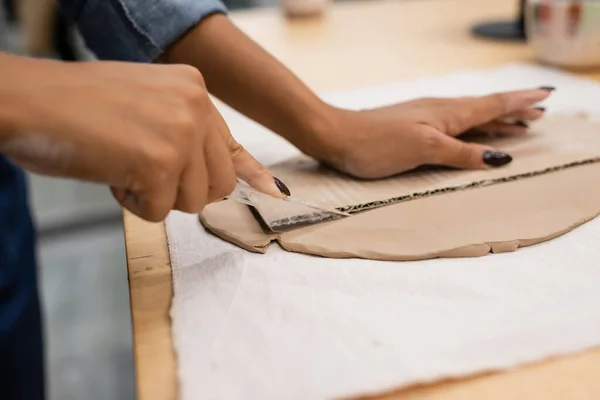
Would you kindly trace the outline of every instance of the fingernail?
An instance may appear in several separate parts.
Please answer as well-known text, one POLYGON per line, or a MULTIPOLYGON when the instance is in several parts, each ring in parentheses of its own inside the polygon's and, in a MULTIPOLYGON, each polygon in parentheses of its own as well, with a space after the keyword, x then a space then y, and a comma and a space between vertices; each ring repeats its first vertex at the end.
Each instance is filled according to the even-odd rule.
POLYGON ((529 125, 525 122, 521 120, 517 120, 519 121, 514 122, 514 125, 522 127, 529 128, 529 125))
POLYGON ((280 180, 276 177, 274 177, 274 180, 275 184, 282 194, 283 194, 290 197, 291 193, 287 186, 280 180))
POLYGON ((499 151, 486 151, 483 155, 483 162, 489 166, 498 167, 505 165, 511 162, 513 158, 509 154, 499 151))
POLYGON ((546 112, 546 108, 545 107, 537 106, 539 107, 534 107, 534 109, 536 109, 542 112, 546 112))
POLYGON ((556 88, 552 86, 543 86, 539 87, 540 90, 544 90, 550 92, 554 91, 555 89, 556 91, 556 88))

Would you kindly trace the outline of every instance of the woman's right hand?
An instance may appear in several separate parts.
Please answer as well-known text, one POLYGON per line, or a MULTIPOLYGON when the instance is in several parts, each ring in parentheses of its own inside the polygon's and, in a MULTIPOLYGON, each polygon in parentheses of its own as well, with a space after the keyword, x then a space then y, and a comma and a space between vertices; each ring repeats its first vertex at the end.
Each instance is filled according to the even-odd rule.
POLYGON ((209 97, 200 72, 192 67, 177 65, 134 64, 115 62, 66 63, 44 60, 36 60, 0 54, 3 72, 0 116, 2 131, 0 135, 0 152, 24 168, 42 174, 93 181, 108 184, 117 200, 126 208, 143 218, 152 221, 162 220, 171 209, 197 213, 209 203, 223 198, 233 190, 237 175, 253 187, 276 197, 285 197, 272 175, 234 140, 226 124, 209 97))

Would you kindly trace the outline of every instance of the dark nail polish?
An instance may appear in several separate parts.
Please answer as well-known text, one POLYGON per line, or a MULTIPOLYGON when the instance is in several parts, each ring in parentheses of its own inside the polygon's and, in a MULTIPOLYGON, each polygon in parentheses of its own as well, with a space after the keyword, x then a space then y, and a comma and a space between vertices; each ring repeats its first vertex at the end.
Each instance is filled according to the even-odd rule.
POLYGON ((483 160, 485 164, 495 167, 499 167, 507 164, 511 162, 513 158, 509 154, 499 151, 486 151, 483 155, 483 160))
POLYGON ((544 90, 550 92, 554 91, 555 89, 556 91, 556 88, 552 86, 543 86, 539 87, 540 90, 544 90))
POLYGON ((534 109, 536 109, 542 112, 546 112, 546 108, 545 107, 537 106, 539 107, 534 107, 534 109))
POLYGON ((526 128, 529 128, 529 125, 525 122, 521 120, 514 122, 514 125, 526 128))
POLYGON ((291 195, 290 191, 286 185, 280 180, 278 178, 274 177, 274 180, 275 184, 282 194, 289 196, 291 195))

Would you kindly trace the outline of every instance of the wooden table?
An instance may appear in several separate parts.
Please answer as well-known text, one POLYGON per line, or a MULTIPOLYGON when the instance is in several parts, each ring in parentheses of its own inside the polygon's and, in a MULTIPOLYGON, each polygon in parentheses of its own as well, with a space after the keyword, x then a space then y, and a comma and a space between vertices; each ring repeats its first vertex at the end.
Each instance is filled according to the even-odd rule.
MULTIPOLYGON (((337 4, 326 17, 314 20, 288 22, 275 10, 256 10, 233 13, 232 17, 242 29, 287 65, 314 89, 321 92, 446 73, 457 69, 490 67, 517 61, 532 61, 532 54, 524 44, 479 41, 469 36, 469 27, 474 23, 489 19, 503 19, 514 15, 517 1, 513 0, 406 0, 386 1, 366 0, 361 2, 337 4)), ((126 212, 125 219, 126 241, 134 335, 137 388, 139 400, 172 399, 177 398, 176 359, 172 347, 169 311, 172 295, 171 269, 163 224, 149 224, 126 212)), ((600 399, 600 349, 520 368, 507 372, 486 374, 472 378, 405 389, 379 398, 400 399, 547 399, 600 399)), ((600 71, 586 74, 600 81, 600 71)))

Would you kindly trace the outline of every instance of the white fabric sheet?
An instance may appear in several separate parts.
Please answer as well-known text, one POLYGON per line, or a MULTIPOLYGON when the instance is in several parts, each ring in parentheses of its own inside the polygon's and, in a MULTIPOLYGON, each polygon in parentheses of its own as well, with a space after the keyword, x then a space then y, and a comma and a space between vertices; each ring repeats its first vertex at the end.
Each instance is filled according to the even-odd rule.
MULTIPOLYGON (((285 252, 274 244, 265 255, 249 253, 206 233, 195 216, 172 212, 166 223, 173 269, 174 298, 171 312, 174 344, 178 355, 178 371, 181 399, 323 399, 382 392, 415 383, 511 367, 600 345, 600 218, 590 222, 555 240, 514 252, 469 259, 442 259, 414 262, 381 262, 355 259, 335 260, 285 252)), ((593 115, 600 114, 600 86, 555 71, 517 64, 486 71, 470 71, 407 83, 396 83, 335 94, 325 97, 334 104, 353 108, 370 107, 423 96, 455 96, 554 84, 558 89, 545 104, 550 112, 586 112, 593 115)), ((298 152, 288 143, 228 108, 221 108, 236 138, 266 165, 288 158, 298 152)))

